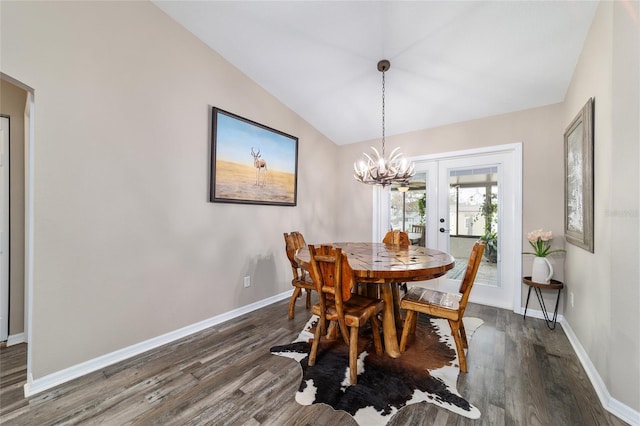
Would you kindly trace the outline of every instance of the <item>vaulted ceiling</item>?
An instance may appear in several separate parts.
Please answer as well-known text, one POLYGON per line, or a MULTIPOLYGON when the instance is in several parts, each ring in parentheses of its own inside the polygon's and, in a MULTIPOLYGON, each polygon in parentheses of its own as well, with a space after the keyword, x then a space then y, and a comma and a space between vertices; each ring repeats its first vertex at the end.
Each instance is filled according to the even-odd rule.
POLYGON ((391 68, 386 74, 386 134, 391 135, 562 102, 566 92, 597 6, 596 1, 172 1, 154 0, 158 7, 336 143, 341 145, 381 137, 381 74, 375 66, 380 59, 390 59, 391 68))

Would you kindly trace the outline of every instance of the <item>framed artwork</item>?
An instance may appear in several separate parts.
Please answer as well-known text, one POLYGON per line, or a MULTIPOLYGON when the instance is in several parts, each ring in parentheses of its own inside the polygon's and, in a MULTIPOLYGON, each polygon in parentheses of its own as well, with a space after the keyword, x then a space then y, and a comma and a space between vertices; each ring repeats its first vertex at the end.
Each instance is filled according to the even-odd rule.
POLYGON ((564 136, 565 170, 565 239, 570 243, 594 253, 593 186, 593 161, 594 139, 593 133, 594 99, 590 98, 565 131, 564 136))
POLYGON ((298 138, 215 107, 212 110, 210 201, 215 202, 295 206, 297 201, 297 170, 298 138))

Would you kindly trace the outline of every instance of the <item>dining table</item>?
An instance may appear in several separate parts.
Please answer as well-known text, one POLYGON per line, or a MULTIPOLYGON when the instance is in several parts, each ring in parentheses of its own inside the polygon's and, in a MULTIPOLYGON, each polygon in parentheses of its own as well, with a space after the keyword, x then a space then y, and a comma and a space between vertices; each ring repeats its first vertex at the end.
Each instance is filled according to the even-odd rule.
MULTIPOLYGON (((455 266, 455 260, 449 253, 416 245, 404 246, 370 242, 339 242, 327 244, 341 249, 347 256, 349 264, 358 283, 374 285, 379 285, 381 297, 384 302, 382 322, 385 351, 387 355, 397 359, 400 355, 397 328, 402 325, 396 323, 400 313, 399 302, 399 284, 404 282, 423 281, 434 279, 443 275, 455 266)), ((308 248, 304 247, 296 251, 295 259, 302 268, 308 270, 310 266, 310 258, 308 248)))

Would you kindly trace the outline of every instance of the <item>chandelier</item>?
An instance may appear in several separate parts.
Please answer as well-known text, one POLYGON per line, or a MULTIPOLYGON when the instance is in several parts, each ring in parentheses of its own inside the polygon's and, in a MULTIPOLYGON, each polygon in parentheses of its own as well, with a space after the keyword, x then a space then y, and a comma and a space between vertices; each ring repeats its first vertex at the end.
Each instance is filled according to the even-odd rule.
POLYGON ((404 158, 398 147, 392 150, 389 156, 385 156, 385 73, 390 67, 390 62, 387 60, 380 60, 377 65, 378 71, 382 72, 382 148, 380 153, 375 147, 371 147, 374 153, 371 156, 366 153, 362 154, 367 158, 354 162, 354 178, 358 181, 367 184, 385 186, 393 184, 399 184, 402 186, 406 186, 409 179, 415 175, 414 164, 404 158))

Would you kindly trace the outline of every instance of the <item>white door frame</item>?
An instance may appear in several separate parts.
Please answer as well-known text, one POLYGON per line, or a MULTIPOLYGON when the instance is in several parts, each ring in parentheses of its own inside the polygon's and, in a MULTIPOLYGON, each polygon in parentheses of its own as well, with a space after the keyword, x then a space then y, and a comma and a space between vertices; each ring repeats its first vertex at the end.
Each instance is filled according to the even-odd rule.
MULTIPOLYGON (((436 160, 443 160, 475 156, 497 154, 508 154, 512 157, 509 165, 513 178, 512 184, 513 190, 513 205, 508 207, 513 215, 513 231, 506 235, 502 236, 505 249, 520 252, 522 243, 522 143, 508 144, 428 155, 413 157, 409 159, 415 162, 426 162, 436 160)), ((373 218, 372 241, 379 241, 388 227, 387 200, 382 191, 386 191, 378 187, 374 187, 373 194, 373 218)), ((521 293, 522 261, 515 261, 509 277, 503 277, 506 285, 513 285, 512 304, 509 308, 517 313, 521 313, 521 293)), ((438 237, 433 235, 427 245, 434 247, 437 243, 434 239, 438 237)), ((522 259, 519 255, 515 259, 522 259)))
POLYGON ((9 206, 10 174, 9 169, 10 165, 9 161, 10 157, 10 117, 2 115, 0 119, 4 123, 0 130, 0 210, 0 278, 0 341, 7 341, 9 334, 9 256, 9 215, 10 211, 9 206))
POLYGON ((34 156, 35 146, 34 140, 35 130, 35 107, 34 100, 35 90, 22 82, 0 71, 0 79, 7 81, 27 92, 27 99, 24 112, 25 132, 24 138, 25 172, 24 192, 25 202, 25 238, 24 258, 25 266, 24 289, 25 293, 24 298, 25 302, 24 311, 24 338, 27 343, 27 381, 24 386, 25 396, 30 396, 29 388, 33 381, 32 364, 32 357, 33 346, 31 340, 32 333, 33 281, 34 229, 34 172, 35 160, 34 156))

